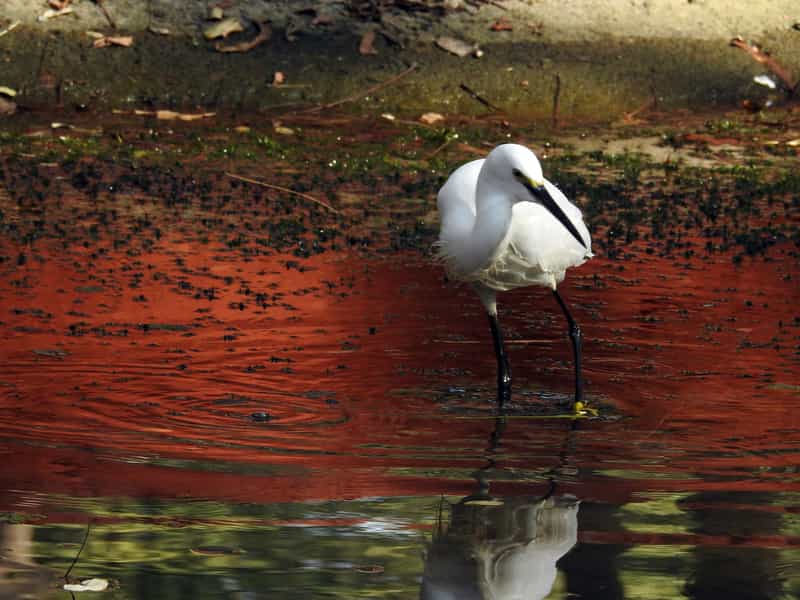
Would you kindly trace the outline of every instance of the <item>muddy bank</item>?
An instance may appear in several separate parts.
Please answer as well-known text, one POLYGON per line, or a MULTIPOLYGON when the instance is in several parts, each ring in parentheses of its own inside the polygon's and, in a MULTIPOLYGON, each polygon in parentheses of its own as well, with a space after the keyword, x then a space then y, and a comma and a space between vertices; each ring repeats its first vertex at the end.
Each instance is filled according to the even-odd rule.
POLYGON ((396 7, 379 12, 353 10, 353 3, 299 11, 284 3, 240 3, 226 10, 225 17, 240 19, 246 30, 226 38, 232 45, 256 37, 255 21, 270 21, 271 37, 267 42, 245 53, 220 53, 201 33, 215 22, 206 21, 206 3, 105 3, 117 28, 91 3, 78 3, 73 14, 38 23, 41 7, 12 2, 0 26, 18 25, 0 39, 0 59, 4 64, 1 84, 19 91, 14 101, 23 109, 104 110, 147 106, 281 112, 350 99, 342 107, 361 112, 414 116, 426 111, 454 114, 496 113, 549 119, 612 120, 643 107, 666 110, 727 108, 748 100, 760 104, 768 100, 781 101, 784 95, 754 83, 753 78, 766 70, 744 53, 728 46, 729 39, 738 34, 765 44, 790 71, 800 69, 800 33, 792 27, 789 8, 777 1, 760 12, 751 6, 723 11, 714 3, 674 8, 670 19, 659 2, 647 9, 621 2, 605 2, 591 10, 578 4, 563 12, 550 3, 509 3, 507 10, 484 4, 469 10, 402 11, 396 7), (482 57, 458 57, 434 46, 443 34, 479 45, 482 57), (132 47, 93 48, 89 30, 134 36, 132 47), (362 34, 375 31, 374 54, 358 53, 362 34), (274 85, 276 71, 286 76, 283 85, 274 85), (392 79, 414 65, 414 69, 398 79, 392 79))

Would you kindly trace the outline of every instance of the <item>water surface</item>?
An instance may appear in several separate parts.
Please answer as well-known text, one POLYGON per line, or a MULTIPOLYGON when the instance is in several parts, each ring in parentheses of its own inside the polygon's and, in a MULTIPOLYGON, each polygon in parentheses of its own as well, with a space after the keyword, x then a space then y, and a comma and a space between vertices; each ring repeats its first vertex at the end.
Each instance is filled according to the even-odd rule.
MULTIPOLYGON (((0 336, 4 350, 0 374, 0 508, 3 512, 0 597, 68 597, 63 582, 95 577, 109 579, 114 598, 578 598, 793 598, 800 594, 800 476, 798 260, 790 229, 755 253, 678 219, 667 236, 612 236, 614 212, 597 213, 581 198, 593 225, 598 257, 570 273, 561 290, 584 332, 586 391, 597 418, 564 418, 572 379, 571 351, 561 311, 545 289, 516 290, 501 297, 501 309, 515 380, 515 393, 506 415, 498 418, 494 402, 494 357, 483 311, 470 289, 447 282, 430 255, 432 197, 449 164, 373 166, 374 154, 343 172, 306 156, 304 179, 281 157, 262 156, 260 162, 190 165, 111 163, 92 156, 61 162, 8 153, 0 182, 3 236, 0 242, 0 336), (319 189, 331 186, 340 215, 293 197, 256 190, 222 175, 233 166, 289 186, 313 176, 319 189), (720 246, 701 252, 708 239, 720 246)), ((747 196, 754 207, 728 213, 732 229, 799 224, 795 192, 740 191, 732 175, 730 203, 747 196)), ((652 192, 645 179, 621 190, 634 200, 652 192)), ((467 145, 447 156, 453 164, 470 157, 467 145)), ((408 161, 407 142, 392 147, 408 161)), ((374 134, 359 131, 366 146, 374 134)))

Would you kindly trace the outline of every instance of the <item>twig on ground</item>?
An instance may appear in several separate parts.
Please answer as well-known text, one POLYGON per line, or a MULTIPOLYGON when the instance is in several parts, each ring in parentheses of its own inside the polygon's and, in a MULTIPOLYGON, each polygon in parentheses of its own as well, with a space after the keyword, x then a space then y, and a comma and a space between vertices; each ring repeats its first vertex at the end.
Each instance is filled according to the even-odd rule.
POLYGON ((429 159, 435 156, 440 152, 446 147, 448 146, 453 139, 452 137, 448 137, 446 140, 431 152, 424 157, 427 159, 429 159))
POLYGON ((557 129, 559 122, 559 108, 561 85, 561 80, 560 76, 557 72, 555 75, 555 85, 553 97, 553 103, 551 119, 552 119, 552 126, 557 129))
POLYGON ((629 125, 633 125, 641 123, 643 120, 636 118, 642 113, 651 109, 655 108, 658 104, 657 96, 653 92, 653 96, 648 100, 632 111, 628 112, 623 112, 622 120, 622 124, 629 125))
POLYGON ((117 25, 109 13, 104 3, 104 0, 94 0, 95 4, 97 4, 103 14, 109 23, 110 27, 116 30, 117 25))
POLYGON ((396 75, 386 80, 367 89, 337 101, 322 105, 320 105, 298 112, 303 113, 313 113, 332 108, 347 103, 352 102, 395 83, 412 72, 417 69, 417 63, 412 63, 407 69, 396 75))
POLYGON ((9 33, 15 29, 20 25, 21 25, 21 21, 17 20, 12 23, 5 29, 1 31, 0 32, 0 37, 1 37, 9 33))
POLYGON ((503 111, 501 109, 484 98, 465 84, 461 83, 459 87, 464 91, 471 97, 488 108, 492 110, 499 111, 503 111))
POLYGON ((798 84, 794 79, 791 73, 779 63, 768 53, 756 44, 752 44, 740 37, 736 37, 730 41, 730 45, 744 51, 750 55, 754 60, 763 65, 771 72, 780 79, 790 96, 796 92, 798 84))
POLYGON ((338 214, 340 212, 329 204, 314 197, 307 194, 295 191, 288 188, 264 182, 254 179, 228 172, 224 172, 226 176, 242 181, 297 196, 304 199, 322 206, 331 211, 338 214))

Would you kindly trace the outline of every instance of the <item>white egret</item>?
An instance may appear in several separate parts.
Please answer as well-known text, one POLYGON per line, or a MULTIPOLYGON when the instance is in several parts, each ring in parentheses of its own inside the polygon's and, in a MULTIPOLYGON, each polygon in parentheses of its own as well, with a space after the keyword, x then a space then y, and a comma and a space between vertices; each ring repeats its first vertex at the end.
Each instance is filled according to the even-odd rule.
POLYGON ((592 256, 590 236, 579 209, 567 199, 560 190, 544 178, 539 160, 532 151, 521 145, 503 144, 492 150, 485 159, 474 160, 459 167, 450 176, 438 193, 437 204, 441 220, 438 253, 450 278, 471 283, 488 313, 498 367, 498 401, 501 406, 511 395, 511 373, 497 316, 496 292, 531 285, 543 286, 551 289, 568 322, 575 363, 575 405, 582 400, 581 357, 581 331, 557 290, 557 285, 564 279, 567 268, 580 265, 592 256))

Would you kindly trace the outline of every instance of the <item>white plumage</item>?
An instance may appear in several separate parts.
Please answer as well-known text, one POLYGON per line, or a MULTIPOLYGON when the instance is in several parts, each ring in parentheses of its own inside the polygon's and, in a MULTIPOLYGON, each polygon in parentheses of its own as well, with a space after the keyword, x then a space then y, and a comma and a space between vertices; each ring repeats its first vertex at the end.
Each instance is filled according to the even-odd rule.
POLYGON ((590 237, 579 209, 567 199, 561 191, 543 177, 540 163, 533 152, 520 145, 507 144, 496 147, 486 158, 469 162, 454 171, 439 192, 437 202, 441 223, 438 251, 452 279, 481 283, 494 290, 501 291, 531 285, 540 285, 554 289, 564 278, 566 269, 581 264, 591 257, 590 237), (548 209, 533 198, 529 190, 512 174, 515 168, 535 184, 542 185, 576 228, 586 246, 581 245, 548 209))
MULTIPOLYGON (((497 324, 496 292, 531 285, 545 286, 553 290, 573 329, 572 319, 556 291, 568 268, 580 265, 592 256, 590 236, 579 209, 555 186, 544 178, 541 166, 534 153, 521 145, 503 144, 491 151, 486 158, 469 162, 454 171, 438 193, 437 203, 441 221, 437 252, 451 278, 472 283, 491 319, 499 366, 502 360, 507 365, 497 324)), ((579 339, 576 348, 576 370, 579 362, 579 339)), ((579 381, 576 387, 576 398, 580 396, 579 381)))

